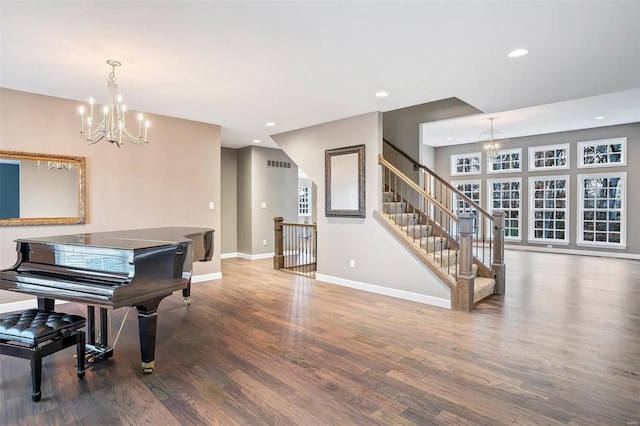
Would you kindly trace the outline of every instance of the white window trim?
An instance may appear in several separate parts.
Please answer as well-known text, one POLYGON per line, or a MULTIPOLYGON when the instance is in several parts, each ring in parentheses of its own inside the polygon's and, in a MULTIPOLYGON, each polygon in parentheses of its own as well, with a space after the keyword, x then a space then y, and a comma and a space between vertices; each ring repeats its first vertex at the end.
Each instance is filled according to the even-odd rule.
POLYGON ((528 224, 528 237, 527 241, 531 243, 547 244, 566 245, 570 243, 569 237, 570 229, 570 199, 571 195, 570 188, 570 175, 562 175, 560 176, 533 176, 529 177, 528 187, 529 193, 529 209, 528 213, 529 217, 528 224), (567 196, 566 195, 565 222, 565 240, 554 239, 536 238, 534 236, 535 207, 534 198, 535 193, 534 184, 534 180, 566 180, 566 185, 565 189, 567 196))
MULTIPOLYGON (((482 197, 482 179, 473 179, 471 180, 464 180, 450 181, 451 185, 457 189, 458 185, 463 185, 467 184, 474 185, 478 185, 479 194, 478 195, 478 203, 481 207, 482 197)), ((452 193, 452 208, 457 209, 456 201, 458 197, 457 193, 452 193)), ((473 200, 473 197, 469 197, 469 198, 473 200)), ((464 194, 469 196, 466 193, 464 194)), ((461 190, 463 193, 465 192, 461 190)))
MULTIPOLYGON (((493 189, 492 187, 494 183, 497 183, 510 182, 508 183, 517 182, 520 184, 520 189, 519 208, 515 209, 509 208, 510 211, 516 210, 519 212, 518 225, 518 237, 504 236, 505 241, 522 242, 522 223, 523 219, 522 212, 522 204, 523 206, 522 197, 523 195, 522 178, 518 177, 519 178, 506 178, 502 179, 498 178, 494 179, 488 179, 486 188, 487 192, 487 209, 492 215, 494 211, 493 206, 493 189)), ((503 211, 504 209, 500 208, 495 210, 503 211)))
POLYGON ((626 225, 627 211, 626 194, 627 172, 620 172, 618 173, 605 173, 581 174, 577 176, 578 194, 578 209, 577 232, 577 246, 619 249, 626 249, 626 225), (583 181, 586 179, 593 179, 596 178, 622 178, 621 212, 620 231, 620 243, 615 243, 588 241, 584 241, 583 229, 584 221, 584 200, 583 181))
POLYGON ((570 168, 570 144, 565 144, 548 145, 530 147, 528 148, 529 166, 529 171, 557 170, 562 170, 570 168), (546 151, 551 149, 555 150, 560 149, 566 149, 566 164, 563 166, 551 166, 535 167, 535 158, 534 153, 538 151, 546 151))
POLYGON ((472 153, 451 155, 450 163, 451 169, 451 176, 460 176, 477 175, 482 174, 482 152, 474 152, 472 153), (478 164, 479 170, 476 172, 456 172, 456 160, 462 158, 473 158, 478 157, 478 164))
POLYGON ((619 138, 615 138, 599 140, 578 142, 577 145, 577 168, 589 168, 612 167, 627 166, 626 157, 626 147, 627 137, 621 137, 619 138), (621 161, 616 163, 584 164, 583 148, 586 146, 592 146, 605 145, 618 144, 619 142, 622 146, 621 157, 621 161))
POLYGON ((523 161, 522 152, 522 148, 512 148, 514 149, 499 150, 498 155, 518 153, 519 155, 519 169, 511 169, 493 170, 492 163, 494 161, 487 159, 487 173, 492 174, 515 173, 522 172, 522 159, 523 161))

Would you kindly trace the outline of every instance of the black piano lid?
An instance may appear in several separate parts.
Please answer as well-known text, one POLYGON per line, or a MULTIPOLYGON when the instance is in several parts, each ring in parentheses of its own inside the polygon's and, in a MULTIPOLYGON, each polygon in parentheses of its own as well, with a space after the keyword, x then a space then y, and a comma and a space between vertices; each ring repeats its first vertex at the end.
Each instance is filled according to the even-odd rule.
POLYGON ((100 232, 43 237, 17 239, 16 242, 51 244, 54 245, 69 245, 99 247, 121 249, 142 249, 156 247, 175 245, 182 243, 189 243, 193 240, 188 236, 203 235, 213 230, 206 228, 180 227, 165 227, 163 228, 154 228, 100 232))

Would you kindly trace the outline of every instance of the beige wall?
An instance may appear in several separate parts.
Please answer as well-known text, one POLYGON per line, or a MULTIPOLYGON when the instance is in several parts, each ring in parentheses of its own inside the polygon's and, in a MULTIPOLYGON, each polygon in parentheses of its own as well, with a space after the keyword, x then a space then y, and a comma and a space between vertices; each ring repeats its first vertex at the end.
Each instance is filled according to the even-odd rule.
POLYGON ((378 156, 382 149, 382 113, 371 113, 271 136, 276 142, 305 172, 317 184, 318 228, 318 277, 335 283, 448 307, 450 298, 450 290, 390 235, 373 217, 373 211, 380 209, 381 178, 379 173, 378 156), (366 218, 342 218, 325 216, 325 150, 356 145, 365 144, 366 148, 366 218), (355 260, 355 268, 350 268, 350 260, 355 260))
MULTIPOLYGON (((194 275, 220 273, 220 209, 208 210, 210 200, 220 206, 220 126, 156 115, 147 115, 151 122, 149 148, 142 148, 126 142, 121 150, 105 141, 89 146, 79 137, 79 102, 4 89, 0 89, 0 149, 87 157, 87 223, 83 225, 0 227, 0 269, 8 268, 15 262, 16 256, 14 239, 18 238, 114 230, 169 226, 209 227, 216 230, 214 238, 214 257, 211 262, 194 264, 194 275)), ((0 303, 10 302, 23 297, 14 293, 0 292, 0 303)))

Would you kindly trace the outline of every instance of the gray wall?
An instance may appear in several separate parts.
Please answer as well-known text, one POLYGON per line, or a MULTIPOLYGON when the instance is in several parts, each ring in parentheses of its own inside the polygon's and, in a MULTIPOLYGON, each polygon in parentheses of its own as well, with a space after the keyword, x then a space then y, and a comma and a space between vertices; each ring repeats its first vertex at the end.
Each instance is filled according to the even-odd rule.
POLYGON ((244 148, 237 150, 237 251, 241 253, 252 254, 252 167, 251 160, 252 148, 249 146, 244 148))
POLYGON ((528 177, 535 176, 570 175, 569 232, 570 245, 555 245, 551 248, 574 250, 632 254, 640 254, 640 217, 637 213, 640 209, 640 190, 636 187, 640 181, 640 123, 631 124, 517 138, 509 139, 507 148, 522 148, 522 172, 497 174, 486 174, 486 163, 482 164, 482 175, 450 176, 450 155, 480 151, 475 144, 467 144, 435 148, 435 172, 450 180, 465 180, 482 179, 482 206, 487 208, 487 192, 486 179, 522 177, 522 243, 507 241, 506 244, 546 249, 546 244, 528 243, 529 197, 528 177), (590 248, 576 245, 577 235, 577 174, 609 173, 612 172, 627 172, 626 185, 627 249, 590 248), (627 166, 621 167, 577 168, 577 142, 615 138, 617 137, 627 137, 627 166), (570 143, 570 169, 551 171, 528 171, 528 147, 549 145, 570 143))
POLYGON ((221 210, 221 225, 220 229, 221 243, 220 253, 234 253, 238 251, 237 226, 237 216, 238 212, 237 205, 237 190, 238 186, 237 182, 238 178, 237 169, 237 150, 229 148, 221 148, 221 195, 220 206, 216 206, 221 210))
MULTIPOLYGON (((421 161, 422 152, 420 133, 421 123, 441 120, 479 113, 480 110, 456 98, 450 98, 389 111, 383 113, 383 132, 384 138, 403 151, 416 161, 421 161)), ((412 163, 404 158, 393 149, 383 144, 383 156, 414 181, 418 183, 418 173, 413 170, 412 163)))
POLYGON ((287 223, 297 223, 298 219, 297 213, 298 207, 298 166, 281 150, 253 146, 252 151, 252 247, 251 255, 262 254, 274 252, 274 217, 281 216, 287 223), (291 168, 267 167, 267 160, 272 160, 291 163, 291 168), (264 202, 267 208, 261 207, 264 202), (262 244, 266 239, 266 245, 262 244))
POLYGON ((382 114, 376 112, 314 126, 272 136, 275 141, 305 172, 317 184, 318 226, 318 278, 326 281, 396 296, 424 302, 449 307, 450 291, 432 272, 419 262, 373 218, 373 210, 379 210, 381 205, 380 196, 382 182, 377 158, 382 149, 382 114), (325 150, 349 146, 365 143, 366 207, 366 218, 327 218, 324 211, 325 199, 325 150), (355 260, 355 268, 350 268, 350 260, 355 260))
MULTIPOLYGON (((297 223, 298 193, 298 167, 282 150, 253 146, 249 146, 244 148, 236 150, 237 172, 237 253, 251 256, 274 253, 274 217, 281 216, 288 222, 297 223), (290 168, 267 167, 267 160, 292 163, 290 168), (261 207, 264 202, 266 207, 261 207)), ((226 159, 234 161, 230 154, 226 159)))

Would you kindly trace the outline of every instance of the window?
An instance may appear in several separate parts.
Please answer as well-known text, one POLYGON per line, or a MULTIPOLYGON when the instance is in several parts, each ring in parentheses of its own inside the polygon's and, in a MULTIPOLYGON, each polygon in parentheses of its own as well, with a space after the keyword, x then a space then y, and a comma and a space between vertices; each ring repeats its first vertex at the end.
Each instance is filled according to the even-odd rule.
MULTIPOLYGON (((463 181, 451 182, 452 185, 477 204, 480 205, 481 185, 481 180, 471 180, 469 181, 463 181)), ((476 208, 471 205, 460 197, 455 194, 454 193, 453 198, 454 211, 458 214, 468 212, 476 214, 476 208)))
POLYGON ((488 190, 488 201, 489 211, 492 213, 499 210, 505 212, 504 234, 505 240, 521 240, 521 188, 522 182, 521 178, 515 178, 511 179, 500 179, 488 180, 487 186, 488 190))
POLYGON ((529 229, 529 242, 569 244, 568 219, 569 183, 568 176, 547 176, 543 177, 529 177, 529 184, 530 210, 529 229))
POLYGON ((466 175, 481 174, 481 155, 480 151, 475 153, 467 154, 451 155, 451 176, 460 175, 466 175))
POLYGON ((533 147, 529 147, 529 170, 569 169, 569 144, 562 144, 560 145, 553 145, 533 147))
POLYGON ((612 139, 582 142, 578 142, 578 168, 595 167, 601 167, 622 166, 626 165, 626 137, 612 139))
POLYGON ((578 205, 580 210, 578 216, 578 235, 577 244, 588 246, 605 246, 615 248, 626 248, 626 220, 625 203, 626 173, 618 173, 583 175, 578 175, 579 192, 578 197, 578 205))
MULTIPOLYGON (((470 180, 468 181, 463 181, 451 182, 451 184, 478 205, 480 205, 481 195, 481 180, 470 180)), ((474 235, 477 235, 478 230, 477 221, 477 208, 466 201, 454 193, 453 196, 453 208, 457 215, 464 213, 472 213, 474 216, 474 235)), ((455 226, 452 231, 457 234, 457 229, 455 226)))
POLYGON ((302 184, 299 188, 299 209, 298 216, 311 216, 310 205, 310 187, 302 184))
POLYGON ((522 171, 521 164, 522 151, 519 147, 518 149, 513 149, 500 151, 497 157, 493 161, 487 160, 487 173, 499 173, 518 172, 522 171))

